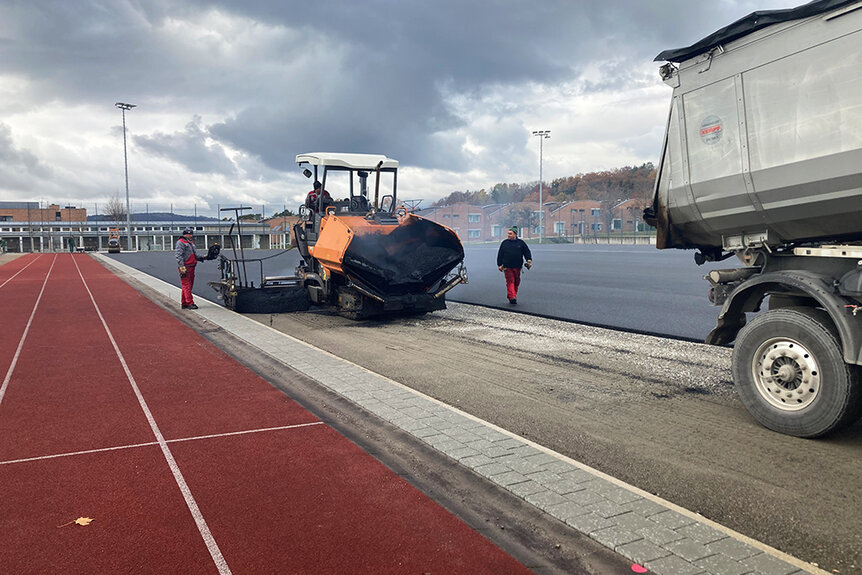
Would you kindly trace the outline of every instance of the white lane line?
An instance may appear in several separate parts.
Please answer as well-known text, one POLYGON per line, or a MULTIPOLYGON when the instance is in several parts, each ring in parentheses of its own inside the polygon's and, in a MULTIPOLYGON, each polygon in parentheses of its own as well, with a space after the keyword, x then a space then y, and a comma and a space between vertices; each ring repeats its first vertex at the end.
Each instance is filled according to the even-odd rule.
POLYGON ((147 404, 143 397, 137 384, 88 285, 74 257, 73 259, 77 270, 111 343, 150 426, 203 539, 218 570, 221 575, 231 575, 231 571, 200 510, 180 470, 178 465, 147 404))
POLYGON ((168 443, 173 443, 191 441, 232 436, 271 431, 302 428, 325 424, 323 421, 317 421, 308 423, 258 429, 207 435, 190 437, 191 438, 181 438, 168 440, 168 443))
POLYGON ((55 255, 44 281, 25 328, 20 340, 17 348, 2 384, 0 387, 0 403, 2 403, 3 398, 8 387, 9 382, 16 366, 22 349, 43 294, 49 277, 56 261, 57 256, 55 255))
MULTIPOLYGON (((64 453, 48 455, 4 461, 0 461, 0 465, 4 465, 37 461, 104 452, 137 448, 158 445, 158 441, 144 443, 134 444, 64 453)), ((325 424, 321 421, 315 422, 257 429, 198 436, 168 440, 167 443, 173 443, 184 442, 215 438, 282 430, 294 429, 315 426, 325 424)))
POLYGON ((37 261, 37 260, 43 256, 40 254, 20 270, 13 275, 0 285, 0 288, 2 288, 13 279, 18 275, 24 271, 31 265, 37 261))

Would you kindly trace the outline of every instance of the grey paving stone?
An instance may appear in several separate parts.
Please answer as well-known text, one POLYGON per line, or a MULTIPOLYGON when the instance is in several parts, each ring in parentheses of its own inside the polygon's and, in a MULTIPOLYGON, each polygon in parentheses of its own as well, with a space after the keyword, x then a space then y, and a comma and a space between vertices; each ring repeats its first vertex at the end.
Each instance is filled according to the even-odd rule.
POLYGON ((567 519, 566 523, 579 531, 588 535, 600 529, 611 527, 616 523, 612 521, 591 513, 588 513, 567 519))
POLYGON ((528 502, 544 510, 555 505, 558 505, 566 501, 563 497, 550 491, 544 491, 527 495, 525 498, 528 502))
POLYGON ((752 569, 725 555, 721 554, 716 554, 694 562, 697 566, 702 568, 712 575, 744 575, 752 572, 752 569))
POLYGON ((622 515, 630 512, 629 509, 612 501, 604 500, 590 505, 589 506, 590 511, 602 517, 609 518, 622 515))
POLYGON ((607 547, 614 550, 619 546, 630 543, 643 540, 642 536, 619 527, 618 525, 590 533, 590 537, 607 547))
POLYGON ((726 534, 710 526, 700 523, 695 523, 681 527, 677 531, 689 538, 703 544, 707 544, 727 538, 726 534))
POLYGON ((527 477, 515 471, 508 471, 508 472, 493 476, 493 481, 499 485, 506 487, 512 485, 529 481, 527 477))
POLYGON ((545 491, 548 491, 545 487, 535 482, 529 480, 525 482, 506 486, 506 489, 514 494, 524 498, 529 495, 545 491))
POLYGON ((552 456, 546 453, 539 451, 536 455, 528 456, 526 459, 535 464, 541 466, 558 460, 552 456))
POLYGON ((661 545, 683 539, 685 537, 676 531, 659 525, 653 524, 652 526, 638 529, 639 533, 643 534, 645 538, 652 542, 661 545))
POLYGON ((635 542, 622 545, 616 548, 616 552, 636 563, 642 565, 646 563, 660 558, 669 556, 670 552, 663 548, 651 542, 643 539, 635 542))
POLYGON ((710 550, 727 556, 735 560, 740 560, 760 554, 761 551, 745 543, 735 539, 728 538, 711 543, 706 545, 710 550))
POLYGON ((634 512, 638 513, 645 517, 649 517, 667 510, 666 507, 656 502, 643 498, 642 498, 629 504, 634 512))
POLYGON ((447 454, 454 459, 459 460, 466 458, 471 457, 478 455, 478 452, 468 447, 465 447, 451 451, 447 454))
POLYGON ((646 562, 645 567, 658 574, 663 575, 695 575, 706 572, 705 570, 679 557, 671 555, 661 558, 646 562))
POLYGON ((570 501, 566 501, 566 502, 548 507, 546 511, 553 516, 565 522, 570 518, 575 517, 589 513, 584 507, 570 501))
POLYGON ((706 558, 714 553, 704 545, 687 538, 667 543, 662 546, 667 549, 675 555, 679 556, 688 561, 691 562, 706 558))
POLYGON ((498 441, 493 442, 496 447, 500 447, 508 449, 513 449, 525 446, 529 447, 521 441, 517 439, 510 437, 506 437, 505 439, 498 441))
POLYGON ((504 447, 499 447, 493 446, 481 451, 486 455, 493 458, 511 455, 511 451, 504 447))
POLYGON ((544 470, 552 472, 559 474, 564 472, 568 472, 574 470, 574 466, 567 462, 560 460, 556 459, 553 461, 547 463, 543 465, 544 470))
POLYGON ((568 500, 584 506, 597 503, 605 500, 602 495, 588 489, 583 490, 566 494, 565 497, 568 500))
POLYGON ((607 490, 602 495, 618 504, 630 503, 641 499, 641 496, 629 490, 622 487, 617 487, 613 489, 607 490))
POLYGON ((477 467, 482 465, 486 465, 493 462, 494 460, 484 455, 480 454, 472 457, 467 457, 460 460, 462 464, 473 469, 477 467))
POLYGON ((540 452, 530 445, 523 444, 521 445, 510 449, 511 453, 520 457, 528 457, 540 453, 540 452))
POLYGON ((526 460, 525 458, 516 456, 516 459, 508 464, 515 470, 525 475, 534 474, 540 471, 541 467, 537 465, 526 460))
POLYGON ((546 471, 540 471, 533 473, 528 473, 531 479, 540 483, 546 486, 560 481, 560 476, 554 473, 546 471))
POLYGON ((440 435, 440 432, 436 429, 426 426, 426 427, 418 429, 411 433, 416 437, 422 439, 432 436, 436 435, 440 435))
POLYGON ((489 478, 506 473, 512 472, 510 468, 504 465, 497 463, 490 463, 490 464, 474 467, 474 471, 485 477, 489 478))
POLYGON ((595 475, 589 472, 574 466, 572 469, 559 473, 560 477, 565 480, 573 481, 580 484, 582 483, 591 481, 596 479, 595 475))
POLYGON ((763 553, 744 559, 740 561, 741 564, 755 570, 758 574, 767 575, 790 575, 799 571, 798 568, 783 561, 773 556, 763 553))
MULTIPOLYGON (((640 532, 641 530, 653 528, 654 524, 644 517, 639 514, 630 511, 630 512, 614 517, 620 527, 633 531, 640 532)), ((641 535, 645 537, 642 533, 641 535)))
POLYGON ((696 521, 675 511, 668 510, 651 516, 650 519, 659 525, 671 529, 678 529, 686 525, 690 525, 696 521))
POLYGON ((581 491, 587 488, 571 479, 561 479, 560 481, 552 482, 547 484, 548 488, 557 493, 564 495, 578 491, 581 491))

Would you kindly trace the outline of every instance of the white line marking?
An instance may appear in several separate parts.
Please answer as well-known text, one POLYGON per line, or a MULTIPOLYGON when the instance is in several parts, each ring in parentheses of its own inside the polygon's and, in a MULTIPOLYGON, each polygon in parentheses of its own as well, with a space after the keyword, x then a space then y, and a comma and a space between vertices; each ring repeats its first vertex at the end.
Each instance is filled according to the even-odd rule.
POLYGON ((37 261, 42 256, 41 254, 36 257, 29 263, 20 270, 13 275, 0 285, 0 288, 4 287, 8 283, 18 275, 27 269, 31 265, 37 261))
POLYGON ((46 286, 48 279, 56 261, 57 256, 55 255, 44 281, 25 328, 3 382, 0 386, 0 402, 1 404, 13 372, 15 368, 25 341, 46 286))
POLYGON ((18 459, 14 460, 0 461, 0 465, 4 465, 29 462, 53 459, 58 458, 82 455, 118 450, 122 450, 148 446, 157 445, 157 442, 150 442, 146 443, 134 444, 87 450, 49 455, 18 459))
MULTIPOLYGON (((159 443, 154 441, 145 443, 133 444, 65 453, 48 455, 4 461, 0 461, 0 465, 4 465, 44 460, 119 450, 131 449, 156 445, 159 443)), ((321 421, 315 422, 241 431, 190 437, 167 440, 167 443, 174 443, 247 434, 259 433, 263 432, 301 428, 315 426, 325 424, 321 421)))
POLYGON ((73 258, 77 270, 111 343, 153 432, 165 458, 203 539, 218 570, 221 575, 231 575, 231 571, 224 558, 221 551, 210 530, 186 482, 170 449, 137 385, 135 380, 89 287, 78 265, 77 261, 73 258))

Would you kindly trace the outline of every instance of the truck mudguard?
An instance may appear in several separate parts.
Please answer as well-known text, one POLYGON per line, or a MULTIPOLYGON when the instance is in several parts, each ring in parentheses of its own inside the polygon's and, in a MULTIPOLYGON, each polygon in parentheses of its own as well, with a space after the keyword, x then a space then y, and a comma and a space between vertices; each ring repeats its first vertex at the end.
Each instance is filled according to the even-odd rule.
POLYGON ((706 344, 723 345, 733 341, 741 327, 745 325, 745 312, 753 312, 758 310, 763 300, 768 294, 785 292, 789 295, 804 293, 812 299, 827 312, 837 329, 842 343, 844 359, 848 364, 862 365, 862 320, 854 315, 854 302, 835 293, 831 279, 804 270, 795 270, 760 274, 740 284, 727 298, 718 317, 717 325, 706 338, 706 344))

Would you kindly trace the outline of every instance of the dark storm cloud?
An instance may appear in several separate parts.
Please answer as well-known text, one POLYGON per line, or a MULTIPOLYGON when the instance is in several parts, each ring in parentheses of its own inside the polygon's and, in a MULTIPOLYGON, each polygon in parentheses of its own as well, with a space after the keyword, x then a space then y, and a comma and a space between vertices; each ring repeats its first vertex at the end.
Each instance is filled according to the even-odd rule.
MULTIPOLYGON (((721 0, 693 4, 685 0, 621 0, 602 2, 587 0, 437 0, 320 0, 312 2, 261 0, 211 2, 163 0, 7 0, 0 4, 0 82, 14 81, 17 99, 0 104, 0 109, 23 114, 51 107, 102 109, 109 115, 116 100, 136 103, 129 141, 154 159, 163 158, 194 173, 265 181, 276 170, 293 170, 296 153, 321 150, 387 153, 409 166, 460 172, 477 168, 488 173, 516 173, 532 161, 528 122, 543 114, 529 99, 536 89, 561 90, 562 96, 625 91, 643 87, 643 70, 661 50, 688 45, 756 9, 774 8, 779 0, 721 0), (236 166, 237 158, 261 158, 258 173, 246 173, 253 160, 236 166), (476 139, 475 156, 464 152, 469 137, 476 139), (510 102, 484 106, 502 93, 510 102), (472 124, 481 114, 483 125, 472 124)), ((6 148, 27 156, 7 135, 6 148)), ((32 156, 30 163, 54 164, 32 156)), ((76 172, 70 164, 62 173, 76 172)))
POLYGON ((197 118, 187 125, 185 131, 181 133, 168 134, 156 133, 150 136, 135 136, 134 144, 144 151, 182 165, 194 173, 215 173, 227 176, 234 176, 238 174, 236 168, 226 154, 223 147, 216 143, 207 144, 208 134, 199 124, 201 119, 197 118))
POLYGON ((12 190, 16 188, 34 191, 37 189, 35 184, 38 180, 49 178, 52 174, 50 168, 41 163, 36 155, 27 150, 16 147, 13 141, 11 128, 0 121, 0 189, 12 190))

